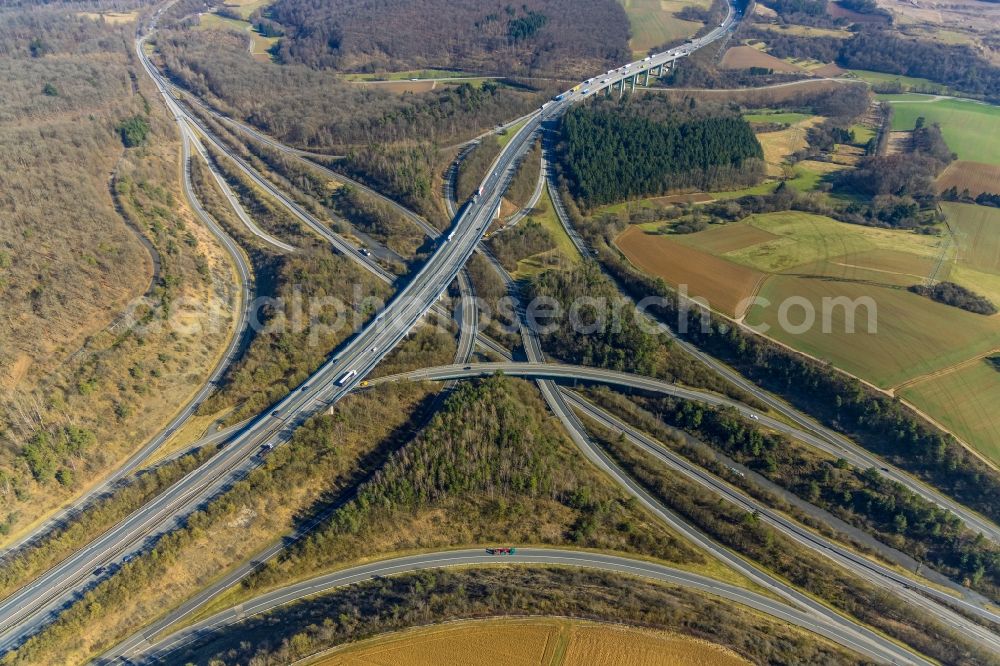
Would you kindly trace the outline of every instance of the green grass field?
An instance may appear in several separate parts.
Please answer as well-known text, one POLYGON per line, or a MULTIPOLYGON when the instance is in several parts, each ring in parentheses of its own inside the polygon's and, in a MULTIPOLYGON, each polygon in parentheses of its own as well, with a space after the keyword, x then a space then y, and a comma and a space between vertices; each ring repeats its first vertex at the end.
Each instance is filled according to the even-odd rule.
POLYGON ((274 0, 226 0, 224 5, 237 12, 246 20, 258 9, 270 5, 274 0))
POLYGON ((941 205, 956 236, 959 248, 958 262, 978 270, 1000 274, 1000 209, 975 205, 943 202, 941 205))
MULTIPOLYGON (((785 212, 753 216, 748 223, 719 227, 677 238, 682 243, 770 275, 758 294, 770 303, 753 307, 746 316, 747 324, 769 326, 768 335, 801 351, 829 362, 886 389, 927 373, 936 372, 1000 346, 1000 320, 936 303, 905 290, 931 273, 946 242, 945 238, 844 224, 825 217, 795 212, 785 212), (867 309, 859 306, 854 334, 848 331, 844 308, 828 306, 827 327, 823 328, 824 299, 871 297, 877 324, 874 333, 867 332, 867 309), (801 333, 782 328, 781 303, 792 302, 810 303, 816 315, 816 325, 801 333)), ((803 312, 797 304, 785 313, 790 324, 801 324, 803 312)), ((971 215, 966 215, 970 227, 976 223, 971 215)))
POLYGON ((1000 402, 1000 371, 988 361, 983 359, 949 373, 913 384, 900 392, 903 398, 930 415, 960 437, 973 445, 982 453, 995 462, 1000 462, 1000 418, 997 418, 996 407, 1000 402))
POLYGON ((518 266, 513 275, 518 279, 529 277, 552 266, 567 262, 576 264, 580 261, 580 257, 572 241, 559 221, 547 190, 545 188, 536 208, 538 212, 530 216, 530 219, 538 222, 548 231, 556 245, 555 249, 528 257, 518 262, 518 266))
MULTIPOLYGON (((939 371, 1000 346, 1000 326, 996 320, 937 303, 896 286, 885 286, 852 276, 852 271, 846 269, 839 277, 783 275, 773 277, 764 284, 759 295, 771 304, 753 307, 746 317, 747 323, 755 326, 768 325, 767 335, 884 388, 888 388, 928 373, 939 371), (808 303, 815 313, 815 324, 803 333, 782 326, 781 304, 794 302, 808 303), (829 316, 824 317, 824 299, 845 298, 858 303, 858 299, 869 299, 874 306, 874 329, 868 329, 868 308, 857 307, 854 332, 850 332, 843 308, 830 306, 829 316)), ((793 327, 803 323, 803 309, 796 305, 786 311, 786 319, 793 327)))
MULTIPOLYGON (((907 290, 936 272, 937 278, 954 281, 1000 304, 1000 210, 965 204, 943 203, 942 208, 955 234, 929 235, 846 224, 821 216, 795 212, 755 215, 742 222, 715 226, 694 234, 670 236, 670 241, 767 275, 756 295, 766 300, 748 309, 743 321, 781 342, 888 390, 899 386, 900 394, 980 450, 1000 462, 1000 414, 994 415, 986 407, 1000 403, 1000 376, 991 368, 977 366, 977 358, 1000 349, 1000 315, 986 317, 941 304, 907 290), (814 325, 800 332, 794 328, 804 320, 804 303, 816 314, 814 325), (854 303, 854 333, 848 327, 847 310, 834 299, 854 303), (875 328, 869 332, 867 302, 872 304, 875 328)), ((671 283, 698 283, 695 271, 670 278, 671 283)), ((728 287, 734 294, 746 294, 748 285, 734 282, 728 287)), ((655 233, 664 223, 654 222, 644 226, 655 233)), ((720 291, 710 302, 729 302, 720 291)))
POLYGON ((918 117, 924 117, 928 123, 939 123, 949 148, 958 154, 960 159, 990 164, 1000 164, 1000 107, 969 101, 953 99, 935 99, 926 95, 888 96, 894 111, 893 130, 905 130, 912 129, 918 117))
POLYGON ((775 25, 765 24, 760 27, 766 30, 778 34, 785 34, 806 37, 833 37, 843 39, 851 38, 852 33, 845 29, 834 29, 820 28, 796 24, 780 25, 775 25))
POLYGON ((854 133, 855 141, 855 145, 864 146, 870 139, 874 138, 876 133, 874 129, 865 125, 859 124, 853 124, 850 129, 854 133))
POLYGON ((198 29, 207 30, 231 30, 250 34, 251 40, 250 53, 258 59, 270 59, 269 49, 280 39, 276 37, 265 37, 255 31, 250 23, 217 15, 212 13, 200 15, 198 29))
MULTIPOLYGON (((793 168, 794 176, 784 181, 789 186, 800 192, 809 192, 815 190, 823 178, 823 174, 811 170, 796 164, 793 168)), ((719 200, 734 199, 750 195, 759 195, 772 193, 777 188, 781 181, 774 180, 739 190, 731 190, 711 193, 712 197, 719 200)))
POLYGON ((686 38, 694 34, 702 27, 701 23, 682 20, 675 17, 675 13, 687 6, 695 6, 707 9, 710 4, 707 0, 620 0, 630 21, 631 36, 630 45, 635 55, 645 55, 649 50, 662 45, 668 42, 686 38))
POLYGON ((941 241, 935 237, 847 224, 822 216, 796 212, 784 212, 753 216, 749 221, 753 226, 772 235, 774 239, 724 254, 726 258, 767 272, 776 273, 836 257, 861 254, 879 250, 897 250, 924 257, 935 257, 941 241))
POLYGON ((877 72, 862 70, 849 70, 849 72, 858 78, 873 84, 880 84, 899 83, 903 90, 918 90, 922 92, 931 92, 939 94, 947 94, 951 91, 947 87, 927 79, 877 72))

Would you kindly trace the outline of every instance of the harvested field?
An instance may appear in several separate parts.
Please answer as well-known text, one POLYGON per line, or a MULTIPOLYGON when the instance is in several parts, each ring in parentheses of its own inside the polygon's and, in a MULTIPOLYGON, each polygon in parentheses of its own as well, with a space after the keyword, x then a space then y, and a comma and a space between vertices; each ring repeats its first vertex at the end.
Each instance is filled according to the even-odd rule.
POLYGON ((827 5, 827 13, 834 18, 844 18, 855 23, 884 23, 888 21, 885 17, 878 15, 860 13, 842 6, 836 2, 829 2, 827 5))
POLYGON ((619 626, 582 625, 573 628, 563 663, 564 666, 616 665, 633 666, 702 666, 708 664, 720 666, 734 666, 747 663, 734 653, 714 644, 652 631, 619 626))
POLYGON ((80 16, 96 20, 102 20, 111 25, 127 24, 135 21, 138 15, 137 11, 131 12, 83 12, 79 13, 80 16))
POLYGON ((745 222, 737 222, 721 226, 714 226, 696 233, 675 236, 678 242, 707 251, 713 254, 723 254, 781 238, 776 235, 745 222))
POLYGON ((759 3, 755 3, 754 8, 753 15, 760 16, 769 19, 776 19, 778 15, 776 11, 759 3))
POLYGON ((797 163, 801 167, 809 171, 823 175, 844 170, 851 165, 839 161, 833 162, 826 162, 814 160, 804 160, 797 163))
POLYGON ((725 69, 746 69, 752 67, 770 68, 776 72, 802 72, 801 68, 749 46, 737 46, 728 49, 721 62, 721 67, 725 69))
POLYGON ((661 278, 675 287, 686 285, 689 295, 706 299, 713 308, 730 316, 738 318, 743 316, 747 300, 753 296, 767 277, 765 273, 728 261, 665 236, 648 234, 637 227, 630 227, 615 240, 616 245, 635 266, 650 274, 661 278))
POLYGON ((821 119, 817 117, 810 117, 805 120, 800 121, 786 129, 777 131, 757 133, 757 138, 760 143, 764 153, 764 159, 767 165, 767 175, 772 176, 781 176, 785 173, 782 166, 793 153, 804 149, 808 146, 807 135, 808 129, 821 119))
POLYGON ((532 619, 528 620, 493 620, 460 622, 396 633, 346 648, 315 662, 313 666, 393 666, 402 663, 418 666, 447 663, 457 666, 480 666, 485 663, 501 663, 505 666, 575 666, 613 664, 699 666, 705 664, 735 666, 748 663, 730 650, 707 642, 657 631, 560 619, 532 619))
POLYGON ((960 193, 967 189, 972 196, 977 196, 982 193, 1000 194, 1000 165, 988 164, 959 160, 949 165, 936 181, 935 185, 938 193, 955 186, 960 193))
POLYGON ((890 131, 886 149, 886 154, 891 155, 903 153, 907 151, 909 147, 912 133, 909 131, 890 131))
POLYGON ((846 166, 856 166, 865 156, 866 150, 858 146, 845 144, 837 144, 831 158, 832 162, 837 165, 846 166))
POLYGON ((759 26, 764 29, 775 34, 791 35, 803 37, 831 37, 845 39, 852 37, 852 33, 845 29, 833 29, 823 28, 794 24, 773 24, 759 26))

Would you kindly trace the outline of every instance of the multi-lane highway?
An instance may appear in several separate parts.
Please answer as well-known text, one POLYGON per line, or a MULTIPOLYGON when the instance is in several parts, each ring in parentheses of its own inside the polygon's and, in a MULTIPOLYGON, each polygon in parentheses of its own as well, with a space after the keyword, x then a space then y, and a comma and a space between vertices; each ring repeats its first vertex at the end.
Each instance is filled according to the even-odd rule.
MULTIPOLYGON (((657 518, 728 568, 736 571, 794 606, 805 610, 830 625, 881 652, 884 659, 897 663, 921 662, 922 658, 887 642, 880 636, 833 611, 756 565, 747 561, 707 536, 680 516, 666 507, 626 473, 592 440, 583 424, 551 377, 540 375, 535 377, 536 383, 547 405, 556 416, 571 439, 590 462, 605 473, 620 487, 657 518)), ((529 363, 516 365, 545 366, 543 350, 536 330, 528 323, 516 282, 491 254, 485 253, 492 266, 505 283, 510 295, 518 305, 517 314, 523 347, 529 363)), ((462 372, 473 372, 473 366, 462 366, 462 372)))
POLYGON ((644 560, 606 554, 560 549, 517 548, 514 554, 501 557, 489 555, 483 549, 443 551, 374 562, 328 574, 269 592, 252 600, 213 615, 154 642, 138 641, 126 655, 132 660, 181 662, 184 658, 183 650, 199 640, 244 620, 273 611, 291 603, 375 578, 431 569, 509 564, 570 567, 609 572, 653 580, 729 600, 817 634, 877 662, 929 664, 920 658, 898 654, 899 650, 890 640, 879 638, 880 645, 873 645, 851 632, 817 619, 810 613, 796 609, 765 595, 699 575, 644 560))
POLYGON ((72 505, 58 512, 36 528, 10 544, 4 550, 4 555, 15 552, 70 521, 79 512, 86 509, 94 499, 108 492, 117 484, 137 469, 157 450, 176 433, 215 389, 223 374, 238 356, 246 337, 253 306, 252 287, 254 282, 253 273, 243 252, 229 236, 204 209, 194 194, 188 165, 191 151, 190 136, 182 130, 182 156, 185 167, 182 182, 182 188, 186 199, 193 212, 222 245, 232 260, 237 272, 239 292, 235 310, 234 332, 221 356, 202 386, 188 402, 178 412, 162 431, 148 441, 130 456, 128 460, 104 481, 82 495, 75 497, 72 505))
MULTIPOLYGON (((805 431, 813 435, 806 441, 833 455, 850 459, 856 466, 878 470, 879 474, 906 487, 919 496, 930 502, 955 514, 972 530, 980 532, 987 538, 1000 544, 1000 526, 969 508, 882 459, 834 430, 805 415, 782 400, 748 380, 736 371, 698 348, 678 335, 668 326, 654 319, 647 312, 636 309, 636 314, 669 336, 685 352, 711 370, 764 404, 805 431)), ((549 189, 558 218, 579 252, 584 256, 591 256, 593 252, 570 224, 569 217, 562 204, 554 182, 550 178, 549 189)))
MULTIPOLYGON (((825 444, 822 440, 818 440, 809 432, 731 399, 712 392, 689 388, 661 380, 599 368, 530 361, 526 363, 506 362, 443 366, 435 368, 425 368, 405 373, 381 377, 372 381, 372 385, 395 381, 450 380, 488 376, 498 372, 526 378, 571 381, 615 386, 671 396, 712 406, 733 408, 764 426, 798 439, 809 441, 819 447, 825 444)), ((871 562, 874 573, 890 582, 897 591, 915 588, 939 600, 962 608, 991 622, 1000 622, 1000 616, 993 611, 985 599, 974 593, 969 595, 971 601, 966 601, 871 562)), ((855 554, 846 549, 841 549, 840 557, 851 560, 853 570, 862 565, 855 554)), ((961 624, 959 617, 946 616, 950 625, 961 624)), ((834 546, 830 543, 824 543, 820 552, 828 551, 834 546)), ((997 639, 991 634, 983 638, 991 643, 997 639)), ((960 592, 962 588, 954 587, 953 592, 960 592)), ((1000 643, 995 643, 994 647, 1000 649, 1000 643)), ((871 561, 864 559, 865 565, 871 561)))
MULTIPOLYGON (((184 516, 258 463, 267 450, 286 441, 302 422, 348 393, 426 314, 467 262, 490 221, 521 157, 526 153, 543 122, 557 118, 571 104, 641 72, 674 61, 723 36, 737 18, 732 9, 722 25, 697 40, 614 71, 568 91, 529 116, 492 165, 477 194, 463 207, 425 264, 395 295, 386 308, 342 346, 313 376, 275 406, 240 429, 221 452, 119 524, 0 604, 0 651, 9 650, 49 621, 75 594, 94 582, 94 568, 108 566, 142 549, 152 539, 176 527, 184 516)), ((695 533, 689 537, 751 579, 790 601, 792 606, 761 597, 775 607, 763 610, 799 623, 875 659, 905 663, 925 663, 919 656, 853 623, 695 533)), ((251 180, 281 201, 303 223, 327 239, 338 250, 360 262, 381 278, 394 281, 385 271, 290 200, 236 156, 219 146, 251 180)), ((586 439, 584 429, 547 368, 537 371, 544 397, 576 440, 586 439)), ((143 49, 144 35, 136 40, 136 52, 179 124, 186 148, 194 136, 187 123, 198 124, 172 98, 167 84, 149 62, 143 49)), ((617 478, 663 519, 685 533, 691 528, 678 521, 627 478, 617 478)), ((420 378, 447 379, 493 372, 486 364, 478 366, 453 366, 446 372, 432 370, 420 378)), ((522 327, 526 350, 534 365, 544 365, 538 338, 522 327)), ((577 441, 602 468, 609 469, 607 461, 591 442, 577 441)), ((718 594, 727 586, 705 579, 705 588, 718 594)), ((754 414, 768 426, 784 423, 777 420, 754 414)), ((471 347, 460 347, 459 358, 467 357, 471 347)), ((206 128, 198 126, 208 142, 214 142, 206 128)), ((511 367, 497 368, 517 375, 511 367)))
MULTIPOLYGON (((126 519, 10 597, 0 603, 0 649, 10 649, 36 630, 77 591, 93 582, 93 570, 116 562, 140 549, 147 539, 170 530, 199 503, 254 465, 260 448, 279 445, 308 418, 344 396, 414 327, 459 273, 479 241, 511 178, 519 158, 529 149, 543 119, 562 112, 565 102, 532 115, 499 155, 475 197, 462 209, 447 235, 421 269, 365 327, 355 335, 305 383, 268 412, 257 417, 217 455, 126 519)), ((185 132, 183 123, 189 120, 166 90, 166 85, 144 55, 144 35, 136 39, 136 53, 159 88, 167 106, 185 132)), ((272 187, 249 170, 246 174, 267 190, 272 187)), ((348 254, 361 254, 347 243, 338 249, 348 254)), ((300 219, 309 225, 309 216, 300 211, 300 219)), ((293 211, 299 208, 292 202, 287 202, 293 211)))
POLYGON ((798 544, 831 560, 838 565, 874 584, 890 589, 908 603, 937 618, 948 626, 957 628, 989 650, 1000 653, 1000 637, 943 605, 952 605, 992 623, 1000 623, 1000 616, 992 610, 992 604, 976 594, 977 603, 968 602, 954 595, 964 592, 957 584, 948 585, 953 595, 860 555, 836 542, 805 528, 798 523, 680 456, 647 435, 572 391, 563 387, 562 391, 573 408, 612 432, 621 433, 631 443, 707 490, 746 511, 752 513, 798 544), (928 600, 924 595, 931 597, 937 601, 928 600))

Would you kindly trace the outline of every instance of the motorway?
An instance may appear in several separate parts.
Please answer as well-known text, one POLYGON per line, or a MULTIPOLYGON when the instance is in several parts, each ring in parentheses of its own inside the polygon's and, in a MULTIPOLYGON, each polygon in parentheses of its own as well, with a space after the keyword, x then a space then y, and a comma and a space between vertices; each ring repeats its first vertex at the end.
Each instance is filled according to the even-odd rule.
MULTIPOLYGON (((658 379, 592 367, 530 361, 526 363, 506 362, 443 366, 435 368, 426 368, 372 380, 371 385, 396 381, 450 380, 490 376, 498 372, 526 378, 570 381, 610 385, 665 395, 718 407, 729 407, 737 410, 745 417, 755 420, 763 426, 795 438, 808 441, 818 448, 825 445, 825 441, 816 439, 812 434, 734 400, 712 392, 688 388, 658 379)), ((823 554, 840 548, 841 565, 850 560, 850 569, 858 571, 861 565, 875 567, 874 572, 898 591, 915 588, 942 601, 959 607, 988 621, 1000 623, 1000 616, 990 610, 987 600, 974 593, 970 595, 971 601, 966 601, 876 564, 830 542, 817 549, 823 554)), ((982 637, 1000 651, 1000 644, 992 634, 982 637)), ((952 625, 961 624, 964 618, 948 616, 945 620, 952 625)), ((612 429, 623 430, 621 423, 613 425, 612 429)), ((607 422, 604 414, 594 420, 607 422)), ((965 589, 956 587, 954 591, 958 592, 965 589)), ((590 409, 590 416, 597 413, 590 409)))
POLYGON ((873 660, 885 661, 885 652, 871 646, 851 633, 817 620, 810 614, 790 607, 767 596, 696 574, 643 560, 620 556, 563 549, 518 548, 515 554, 500 557, 489 555, 483 549, 442 551, 373 562, 328 574, 275 590, 232 608, 222 611, 153 643, 138 643, 130 653, 130 658, 150 662, 185 663, 184 649, 201 639, 247 619, 267 613, 297 601, 380 577, 448 567, 479 567, 515 563, 522 565, 580 568, 638 577, 699 592, 734 602, 815 633, 873 660))
MULTIPOLYGON (((1000 543, 1000 526, 957 501, 884 460, 839 433, 803 414, 782 400, 748 380, 736 371, 677 335, 670 327, 655 319, 648 313, 636 307, 636 313, 674 341, 682 350, 714 372, 794 423, 803 431, 808 431, 812 436, 803 440, 832 455, 850 460, 856 466, 867 469, 872 467, 881 475, 907 488, 919 496, 937 506, 950 511, 957 516, 971 529, 979 532, 995 543, 1000 543)), ((553 181, 550 177, 549 190, 559 220, 581 255, 587 257, 594 255, 593 249, 589 248, 572 226, 553 181)))
MULTIPOLYGON (((667 508, 620 468, 590 437, 584 425, 568 404, 565 396, 550 378, 543 375, 536 377, 536 383, 546 403, 580 451, 593 465, 604 472, 621 488, 660 520, 728 568, 740 573, 750 580, 786 600, 793 606, 805 610, 828 625, 838 627, 841 632, 854 635, 856 641, 866 642, 871 648, 882 652, 882 659, 895 663, 921 662, 921 658, 893 644, 887 644, 881 636, 828 608, 756 565, 749 562, 707 536, 680 516, 667 508)), ((509 294, 518 305, 517 313, 523 348, 528 358, 528 364, 507 364, 518 365, 545 366, 543 350, 536 330, 526 321, 526 313, 520 300, 517 283, 490 253, 484 251, 485 256, 506 285, 509 294)), ((470 364, 462 368, 463 373, 473 370, 470 364)), ((379 378, 383 381, 391 378, 379 378)))
MULTIPOLYGON (((78 591, 92 585, 96 568, 121 562, 123 558, 141 550, 146 541, 172 529, 205 498, 214 495, 257 463, 257 454, 265 447, 277 446, 287 440, 304 421, 343 397, 393 349, 431 308, 467 262, 496 209, 520 157, 529 149, 543 119, 563 112, 566 101, 532 115, 501 152, 481 186, 481 193, 462 209, 447 236, 413 278, 391 300, 385 309, 338 350, 313 376, 270 410, 256 418, 217 455, 101 536, 0 603, 0 650, 9 650, 46 623, 78 591)), ((159 88, 168 108, 181 125, 189 119, 171 98, 162 80, 145 57, 143 35, 136 39, 136 53, 159 88)), ((344 254, 361 255, 355 247, 330 239, 344 254)), ((249 169, 246 174, 267 191, 273 188, 249 169)), ((298 217, 309 226, 314 226, 306 213, 298 217)), ((287 202, 292 210, 304 213, 294 202, 287 202)))
MULTIPOLYGON (((388 306, 336 352, 311 378, 266 413, 251 421, 213 458, 97 539, 20 591, 0 602, 0 651, 9 650, 49 621, 64 605, 94 582, 93 568, 121 562, 123 558, 143 549, 152 539, 175 528, 193 508, 257 465, 268 447, 282 444, 303 421, 345 396, 405 336, 459 274, 479 242, 513 174, 515 165, 531 144, 543 121, 558 117, 570 103, 597 92, 585 90, 581 93, 565 93, 563 99, 547 103, 542 110, 531 115, 496 159, 477 196, 461 210, 446 237, 412 279, 393 297, 388 306)), ((782 603, 780 613, 809 613, 819 633, 832 632, 872 657, 903 663, 925 663, 920 658, 881 637, 840 618, 821 605, 782 584, 775 588, 774 580, 754 569, 751 578, 791 599, 804 610, 792 609, 782 603)), ((653 67, 681 57, 725 34, 734 19, 732 12, 724 24, 701 39, 646 61, 643 66, 653 67)), ((546 379, 540 383, 547 401, 574 434, 583 430, 558 388, 546 379)), ((135 49, 185 134, 184 123, 191 121, 170 97, 163 81, 146 60, 140 36, 135 49)), ((337 249, 367 264, 355 247, 329 237, 329 229, 316 229, 307 214, 296 216, 329 239, 337 249)), ((249 177, 295 211, 297 207, 250 170, 245 171, 249 177)), ((532 360, 541 361, 541 351, 526 333, 526 350, 532 360)), ((745 570, 747 564, 729 553, 737 570, 745 570)), ((722 589, 719 582, 708 581, 712 590, 722 589)))
MULTIPOLYGON (((760 519, 803 547, 826 557, 845 569, 875 584, 891 590, 900 596, 909 604, 920 608, 949 626, 960 629, 987 649, 1000 653, 1000 637, 966 618, 922 596, 917 591, 994 623, 1000 622, 1000 616, 990 610, 988 601, 980 597, 977 603, 970 603, 859 555, 853 551, 802 526, 798 523, 680 456, 642 432, 575 393, 564 388, 562 391, 574 408, 603 427, 625 436, 628 441, 667 466, 748 513, 756 513, 760 519)), ((950 588, 958 593, 964 589, 954 583, 950 588)))
POLYGON ((214 390, 228 368, 238 356, 245 341, 253 306, 252 287, 254 280, 252 271, 243 252, 233 240, 204 209, 193 192, 189 167, 190 149, 190 135, 181 127, 183 162, 185 166, 182 182, 184 195, 193 212, 222 245, 231 258, 236 269, 239 289, 239 301, 235 310, 234 331, 223 353, 202 386, 171 420, 163 430, 144 444, 104 481, 84 494, 74 498, 72 505, 58 512, 31 531, 5 547, 2 552, 3 557, 13 553, 70 521, 89 506, 98 497, 110 491, 127 476, 137 469, 176 432, 187 421, 214 390))

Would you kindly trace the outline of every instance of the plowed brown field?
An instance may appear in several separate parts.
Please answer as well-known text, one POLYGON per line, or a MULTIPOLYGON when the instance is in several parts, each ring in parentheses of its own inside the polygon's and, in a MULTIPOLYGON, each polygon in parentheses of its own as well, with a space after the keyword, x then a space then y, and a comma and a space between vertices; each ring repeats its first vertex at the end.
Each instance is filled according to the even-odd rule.
POLYGON ((995 165, 959 160, 949 165, 936 181, 936 187, 939 193, 955 185, 960 193, 967 188, 972 196, 977 196, 981 193, 986 192, 1000 195, 1000 165, 995 165))
POLYGON ((700 250, 687 246, 668 237, 660 235, 648 234, 638 227, 630 227, 616 239, 615 243, 631 262, 641 270, 661 278, 671 285, 677 287, 686 286, 688 295, 706 299, 712 308, 738 319, 743 316, 747 300, 754 295, 767 277, 766 273, 734 263, 700 250))

